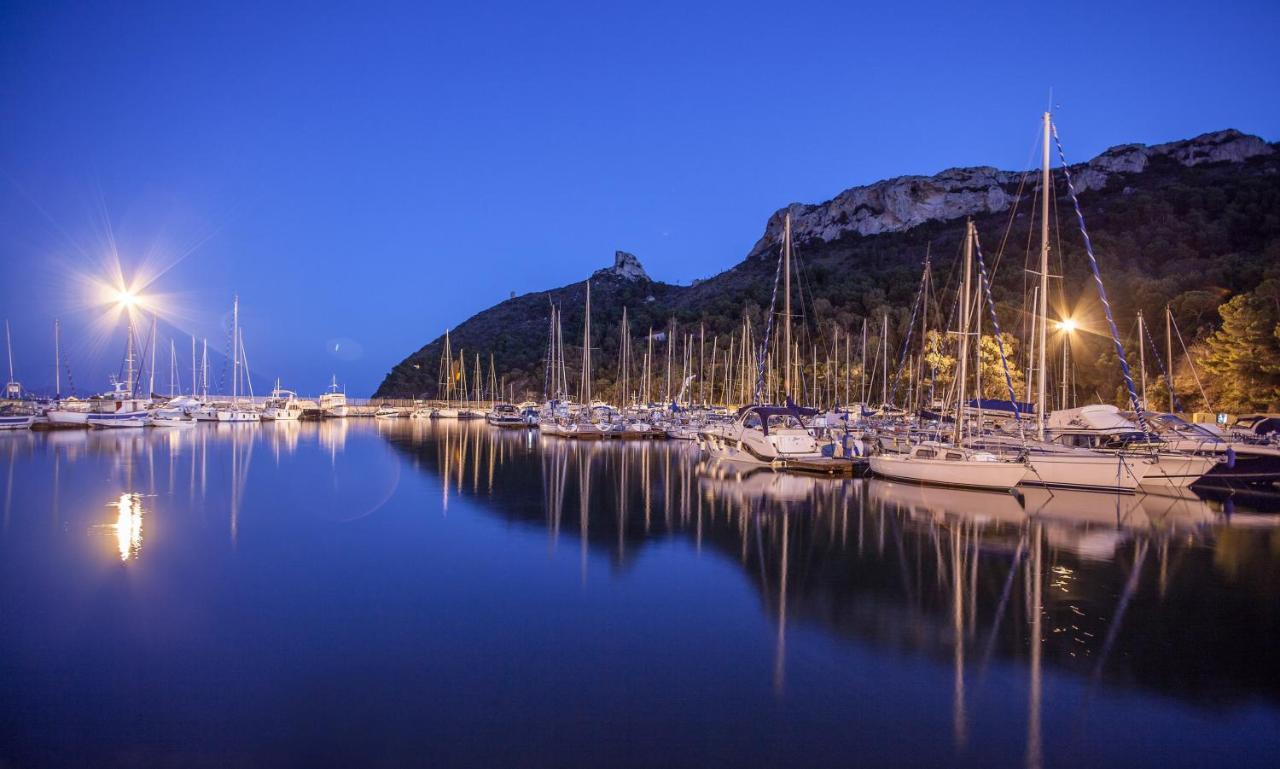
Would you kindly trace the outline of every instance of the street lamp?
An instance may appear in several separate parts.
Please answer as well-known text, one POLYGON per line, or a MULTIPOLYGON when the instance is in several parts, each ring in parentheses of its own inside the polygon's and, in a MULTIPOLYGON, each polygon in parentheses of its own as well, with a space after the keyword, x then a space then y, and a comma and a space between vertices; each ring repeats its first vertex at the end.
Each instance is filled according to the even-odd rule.
POLYGON ((1059 329, 1063 335, 1063 367, 1062 390, 1062 408, 1065 410, 1068 406, 1069 352, 1069 344, 1070 336, 1077 328, 1077 322, 1072 318, 1069 317, 1062 320, 1057 324, 1059 329))

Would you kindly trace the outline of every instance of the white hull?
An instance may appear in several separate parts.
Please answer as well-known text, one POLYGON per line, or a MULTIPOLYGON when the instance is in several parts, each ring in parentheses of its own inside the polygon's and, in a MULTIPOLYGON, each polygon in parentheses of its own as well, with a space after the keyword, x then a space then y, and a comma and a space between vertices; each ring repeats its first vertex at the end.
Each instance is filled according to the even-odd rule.
POLYGON ((1086 455, 1066 453, 1058 454, 1033 452, 1028 458, 1028 463, 1021 481, 1022 485, 1039 486, 1132 493, 1136 491, 1147 466, 1141 458, 1110 455, 1086 455))
POLYGON ((178 429, 194 428, 195 424, 195 420, 186 418, 158 418, 152 417, 149 421, 150 426, 159 428, 178 429))
POLYGON ((454 408, 440 408, 433 411, 431 415, 433 418, 450 419, 456 419, 459 414, 459 410, 454 408))
POLYGON ((139 428, 147 426, 150 420, 150 415, 145 411, 138 411, 134 412, 119 412, 107 414, 89 414, 88 423, 91 427, 102 429, 121 428, 139 428))
POLYGON ((1020 462, 960 460, 936 460, 922 459, 909 455, 892 455, 883 454, 869 457, 870 469, 879 476, 899 480, 959 487, 1005 490, 1011 490, 1020 482, 1027 471, 1027 466, 1020 462))
POLYGON ((45 413, 50 425, 61 427, 86 427, 88 423, 89 412, 85 411, 75 411, 56 409, 51 409, 45 413))
POLYGON ((260 416, 257 412, 234 410, 218 410, 216 413, 216 420, 220 423, 256 423, 260 422, 260 416))
POLYGON ((348 415, 348 409, 346 405, 327 408, 323 410, 323 415, 328 418, 346 418, 348 415))
POLYGON ((1140 488, 1147 493, 1160 494, 1174 493, 1189 486, 1212 469, 1221 460, 1217 457, 1160 453, 1154 462, 1149 463, 1140 483, 1140 488))
POLYGON ((0 416, 0 430, 14 430, 29 429, 34 421, 34 416, 28 415, 23 416, 0 416))

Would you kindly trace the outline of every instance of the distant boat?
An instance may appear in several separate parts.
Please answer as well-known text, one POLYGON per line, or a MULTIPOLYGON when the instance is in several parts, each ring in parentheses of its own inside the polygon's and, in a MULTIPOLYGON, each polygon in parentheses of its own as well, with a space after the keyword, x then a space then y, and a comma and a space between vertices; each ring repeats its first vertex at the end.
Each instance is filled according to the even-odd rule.
POLYGON ((6 406, 0 413, 0 430, 13 430, 26 429, 30 428, 35 419, 35 415, 28 413, 19 413, 11 406, 6 406))
POLYGON ((347 400, 345 391, 339 389, 334 374, 328 391, 321 395, 319 401, 319 407, 324 417, 332 418, 344 418, 348 416, 347 400))
POLYGON ((401 415, 399 410, 387 405, 380 406, 375 412, 373 416, 378 419, 393 419, 397 418, 401 415))
POLYGON ((491 425, 504 428, 523 428, 527 427, 526 421, 516 406, 508 403, 499 403, 490 411, 486 418, 487 422, 491 425))
POLYGON ((252 388, 242 336, 238 321, 238 296, 233 299, 232 356, 232 400, 230 404, 222 407, 216 408, 214 412, 216 420, 220 423, 255 423, 261 421, 261 415, 254 406, 252 400, 252 388), (250 398, 249 402, 241 402, 239 386, 242 373, 249 391, 250 398))
POLYGON ((281 389, 279 380, 277 380, 276 387, 271 393, 264 407, 261 418, 265 420, 282 421, 298 421, 302 416, 303 408, 295 392, 281 389))

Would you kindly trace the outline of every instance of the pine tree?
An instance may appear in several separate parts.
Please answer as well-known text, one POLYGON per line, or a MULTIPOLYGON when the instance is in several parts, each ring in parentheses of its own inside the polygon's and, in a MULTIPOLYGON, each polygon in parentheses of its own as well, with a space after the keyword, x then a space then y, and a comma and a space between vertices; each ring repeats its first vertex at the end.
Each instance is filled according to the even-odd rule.
POLYGON ((1206 373, 1207 385, 1216 395, 1214 406, 1228 411, 1239 412, 1274 408, 1280 400, 1280 336, 1277 332, 1277 312, 1275 304, 1254 293, 1238 294, 1219 308, 1223 326, 1208 338, 1201 362, 1206 373))

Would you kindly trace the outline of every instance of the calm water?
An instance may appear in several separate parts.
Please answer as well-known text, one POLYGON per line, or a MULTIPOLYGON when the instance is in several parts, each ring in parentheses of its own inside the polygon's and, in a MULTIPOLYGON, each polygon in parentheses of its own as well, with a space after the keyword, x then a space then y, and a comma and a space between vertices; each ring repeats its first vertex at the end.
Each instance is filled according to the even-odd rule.
POLYGON ((928 489, 870 480, 818 480, 766 473, 743 476, 700 463, 694 446, 675 443, 581 444, 464 423, 346 421, 143 431, 0 434, 3 527, 0 531, 0 766, 780 766, 1271 766, 1280 752, 1280 520, 1185 500, 1031 493, 1022 503, 1008 495, 928 489))

